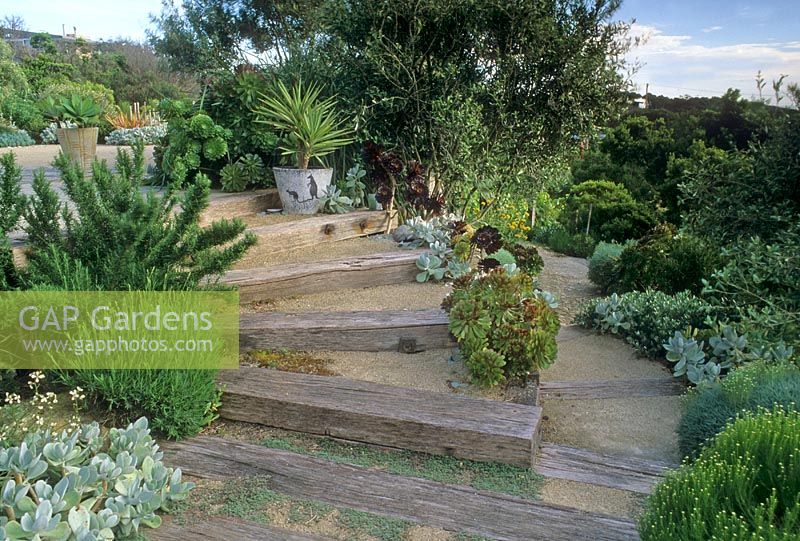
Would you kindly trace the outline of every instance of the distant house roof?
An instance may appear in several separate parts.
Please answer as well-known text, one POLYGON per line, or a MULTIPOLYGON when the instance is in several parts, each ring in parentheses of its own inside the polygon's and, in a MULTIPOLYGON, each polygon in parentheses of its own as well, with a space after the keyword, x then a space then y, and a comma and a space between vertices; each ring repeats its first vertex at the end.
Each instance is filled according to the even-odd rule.
POLYGON ((50 36, 54 40, 64 39, 62 35, 49 34, 41 32, 33 32, 29 31, 0 28, 0 34, 6 41, 29 40, 33 36, 39 34, 45 34, 50 36))
POLYGON ((52 34, 44 32, 35 32, 20 30, 9 29, 0 27, 0 37, 9 43, 14 43, 26 45, 30 45, 30 40, 34 35, 41 34, 47 35, 55 41, 65 40, 75 40, 78 36, 74 33, 68 33, 64 35, 52 34))

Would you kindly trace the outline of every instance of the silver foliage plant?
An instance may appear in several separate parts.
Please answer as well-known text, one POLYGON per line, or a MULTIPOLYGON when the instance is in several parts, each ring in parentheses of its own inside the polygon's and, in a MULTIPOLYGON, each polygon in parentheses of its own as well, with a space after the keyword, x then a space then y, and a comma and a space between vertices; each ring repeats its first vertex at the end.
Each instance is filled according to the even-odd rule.
POLYGON ((451 224, 460 220, 460 216, 453 214, 448 214, 426 220, 420 217, 413 217, 395 231, 393 235, 395 239, 401 246, 409 248, 417 248, 424 247, 430 250, 420 255, 416 262, 419 272, 416 277, 418 282, 426 282, 431 279, 438 281, 445 279, 455 279, 471 272, 470 264, 455 259, 451 245, 451 224))
POLYGON ((134 128, 118 128, 109 133, 106 137, 105 141, 107 145, 128 146, 132 146, 137 140, 141 139, 145 145, 153 145, 158 143, 167 133, 167 125, 164 123, 138 127, 134 128))
POLYGON ((123 429, 113 428, 103 435, 97 423, 88 424, 71 432, 36 431, 29 434, 19 446, 0 449, 0 539, 8 541, 104 541, 135 537, 143 527, 156 528, 162 523, 156 511, 170 511, 175 503, 184 500, 195 484, 181 481, 181 470, 164 466, 159 447, 150 435, 147 418, 141 418, 123 429))

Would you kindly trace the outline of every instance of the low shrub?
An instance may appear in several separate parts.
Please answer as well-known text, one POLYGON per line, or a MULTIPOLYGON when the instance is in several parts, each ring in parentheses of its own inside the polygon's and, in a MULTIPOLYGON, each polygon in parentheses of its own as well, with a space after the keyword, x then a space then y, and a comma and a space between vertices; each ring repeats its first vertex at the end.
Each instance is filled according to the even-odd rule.
POLYGON ((544 240, 545 244, 551 249, 557 252, 576 257, 589 257, 593 252, 595 245, 595 240, 589 235, 582 233, 577 233, 571 234, 564 229, 559 227, 554 227, 547 235, 544 240))
POLYGON ((0 448, 0 504, 5 509, 0 521, 0 539, 18 540, 55 539, 106 540, 138 537, 144 528, 158 528, 162 522, 156 511, 169 511, 178 502, 185 499, 194 484, 182 481, 180 469, 167 468, 162 461, 162 454, 149 432, 147 419, 142 418, 122 429, 113 428, 104 434, 96 422, 76 430, 57 433, 39 429, 29 434, 19 446, 0 448))
POLYGON ((255 243, 255 237, 244 233, 245 225, 240 221, 221 220, 201 229, 197 223, 208 204, 210 182, 203 176, 181 196, 173 192, 162 198, 144 195, 141 190, 144 174, 143 145, 138 141, 132 154, 119 149, 114 174, 104 162, 95 162, 92 177, 88 179, 77 165, 62 157, 58 162, 71 210, 67 211, 42 174, 35 174, 32 196, 25 214, 25 229, 30 240, 29 262, 26 279, 29 286, 45 286, 76 290, 196 290, 204 279, 223 273, 255 243), (62 229, 61 220, 65 211, 68 217, 62 229))
POLYGON ((715 539, 787 540, 800 538, 800 457, 797 450, 800 446, 800 413, 777 408, 759 414, 747 413, 731 424, 703 449, 695 462, 686 465, 666 478, 648 499, 645 512, 639 521, 639 532, 643 541, 699 541, 715 539))
POLYGON ((469 274, 455 281, 453 292, 444 300, 444 307, 449 311, 450 329, 458 341, 467 366, 474 380, 484 386, 495 385, 507 379, 522 377, 547 367, 555 360, 557 349, 555 338, 559 328, 559 321, 549 301, 552 297, 534 289, 531 277, 521 272, 511 272, 506 268, 500 267, 483 274, 469 274))
POLYGON ((216 418, 216 411, 219 405, 220 393, 215 384, 216 371, 204 370, 76 370, 57 374, 59 381, 69 387, 81 387, 95 410, 105 410, 120 422, 126 422, 141 416, 149 417, 153 429, 171 439, 178 439, 194 435, 216 418))
POLYGON ((27 132, 23 130, 16 129, 12 131, 0 131, 0 148, 11 147, 17 147, 34 145, 35 141, 31 138, 27 132))
POLYGON ((775 404, 793 410, 800 401, 800 368, 790 363, 772 364, 756 362, 734 370, 726 377, 719 382, 705 384, 689 392, 684 399, 683 413, 678 429, 680 451, 686 456, 694 456, 704 442, 723 430, 726 424, 746 411, 756 411, 760 408, 771 409, 775 404))
POLYGON ((588 278, 602 290, 605 294, 611 292, 616 281, 616 276, 618 271, 619 257, 625 248, 625 245, 614 242, 606 242, 602 241, 597 244, 593 253, 589 259, 588 266, 588 278))
POLYGON ((676 235, 674 227, 669 225, 663 225, 656 228, 634 244, 629 245, 620 253, 611 285, 611 290, 620 293, 637 290, 654 289, 668 293, 675 293, 687 290, 698 295, 703 287, 703 280, 709 277, 719 263, 717 252, 707 245, 705 241, 690 235, 676 235))
MULTIPOLYGON (((95 162, 92 178, 87 178, 76 164, 62 158, 57 163, 61 170, 69 206, 60 201, 41 172, 34 176, 34 195, 25 202, 25 229, 29 238, 28 267, 23 271, 12 269, 19 288, 82 290, 200 290, 205 280, 225 272, 256 241, 252 235, 244 234, 245 225, 238 221, 217 221, 206 227, 199 227, 200 216, 208 204, 209 182, 203 175, 181 195, 169 191, 165 197, 143 194, 140 188, 144 172, 143 145, 138 141, 132 154, 120 149, 113 175, 105 163, 95 162)), ((213 371, 125 370, 90 370, 58 373, 63 383, 84 388, 87 396, 99 406, 106 408, 120 418, 133 419, 140 415, 148 415, 155 429, 175 438, 194 434, 213 419, 218 398, 213 371)), ((2 185, 18 193, 20 172, 12 157, 3 157, 2 185)))
MULTIPOLYGON (((59 125, 55 122, 51 122, 40 132, 39 137, 43 144, 57 144, 58 142, 56 132, 57 129, 59 129, 59 125)), ((72 128, 77 127, 77 125, 69 121, 63 122, 64 127, 68 128, 72 128)))
POLYGON ((638 351, 652 358, 664 358, 664 344, 673 336, 675 331, 690 328, 703 328, 707 318, 717 316, 714 307, 688 291, 672 295, 657 291, 645 292, 632 292, 621 295, 614 294, 609 297, 592 301, 583 307, 575 319, 576 323, 605 332, 619 334, 638 351))
POLYGON ((115 129, 106 136, 105 142, 107 145, 128 146, 132 146, 137 140, 141 140, 145 145, 156 145, 166 134, 166 124, 158 124, 132 128, 119 128, 115 129))
POLYGON ((729 318, 742 324, 751 336, 759 335, 762 340, 773 342, 782 340, 789 344, 800 346, 800 267, 800 226, 795 225, 784 232, 780 241, 765 243, 756 238, 742 242, 722 251, 723 265, 710 276, 703 291, 704 297, 725 312, 729 318))
POLYGON ((38 134, 46 125, 46 123, 40 109, 32 98, 25 97, 7 88, 0 87, 0 117, 8 119, 16 126, 20 129, 24 130, 30 134, 38 134))

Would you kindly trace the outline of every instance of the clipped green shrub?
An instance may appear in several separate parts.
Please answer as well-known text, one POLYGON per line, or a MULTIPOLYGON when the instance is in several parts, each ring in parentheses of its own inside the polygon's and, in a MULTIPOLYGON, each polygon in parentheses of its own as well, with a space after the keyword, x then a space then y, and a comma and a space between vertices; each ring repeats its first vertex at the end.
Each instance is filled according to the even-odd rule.
POLYGON ((521 272, 510 273, 502 266, 487 273, 467 275, 454 281, 454 291, 444 300, 444 307, 449 311, 450 329, 458 341, 467 366, 475 381, 484 386, 495 385, 507 379, 522 377, 547 367, 555 360, 557 349, 555 338, 559 328, 559 320, 543 294, 534 290, 532 278, 521 272))
POLYGON ((760 408, 771 409, 775 404, 793 410, 800 401, 800 368, 793 364, 785 363, 771 365, 764 362, 756 362, 736 369, 719 382, 703 385, 689 392, 684 399, 683 413, 678 429, 680 451, 687 456, 694 456, 705 441, 722 431, 727 423, 746 411, 756 411, 760 408))
POLYGON ((589 257, 593 252, 595 245, 595 240, 589 235, 582 233, 577 233, 571 234, 561 227, 556 227, 551 230, 544 241, 548 247, 557 252, 576 257, 589 257))
POLYGON ((192 482, 182 482, 181 471, 164 466, 160 449, 151 437, 146 417, 122 429, 113 428, 104 434, 96 422, 71 432, 32 431, 19 446, 0 448, 0 504, 4 510, 0 523, 0 540, 101 540, 137 538, 147 528, 158 528, 162 521, 157 511, 168 511, 185 498, 194 486, 192 482))
POLYGON ((603 180, 590 180, 573 186, 569 191, 565 208, 561 219, 569 231, 583 231, 588 221, 590 236, 596 240, 615 241, 622 242, 626 240, 639 238, 658 223, 654 212, 635 200, 628 190, 621 184, 603 180))
POLYGON ((609 293, 613 289, 613 285, 616 281, 617 267, 619 263, 619 257, 625 248, 625 245, 614 242, 606 242, 602 241, 597 244, 593 253, 589 259, 588 266, 588 278, 595 284, 605 293, 609 293))
POLYGON ((643 541, 699 541, 717 539, 738 539, 774 541, 800 538, 800 439, 800 413, 776 407, 773 411, 745 414, 730 425, 702 450, 696 461, 669 475, 648 499, 645 512, 639 521, 639 532, 643 541))
POLYGON ((629 245, 620 253, 610 288, 619 293, 637 290, 654 289, 668 293, 675 293, 687 290, 699 295, 703 287, 703 279, 708 278, 720 262, 716 250, 709 247, 705 241, 687 234, 676 234, 674 227, 666 224, 654 229, 636 243, 629 245))
POLYGON ((701 328, 708 317, 714 317, 716 313, 714 307, 695 295, 685 291, 671 296, 657 290, 644 292, 632 292, 621 295, 616 294, 587 303, 575 317, 575 322, 583 326, 620 335, 638 351, 652 358, 664 358, 664 344, 673 336, 676 330, 682 330, 688 327, 701 328))

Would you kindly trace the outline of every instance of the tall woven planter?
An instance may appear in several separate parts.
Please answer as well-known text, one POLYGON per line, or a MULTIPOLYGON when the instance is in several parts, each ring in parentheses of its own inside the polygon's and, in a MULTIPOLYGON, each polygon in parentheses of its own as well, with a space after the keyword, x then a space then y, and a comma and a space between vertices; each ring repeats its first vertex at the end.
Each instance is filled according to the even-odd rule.
POLYGON ((90 172, 93 160, 96 154, 96 150, 99 128, 95 127, 87 128, 62 128, 56 130, 56 135, 62 151, 67 156, 71 159, 77 161, 81 166, 84 172, 90 172))

